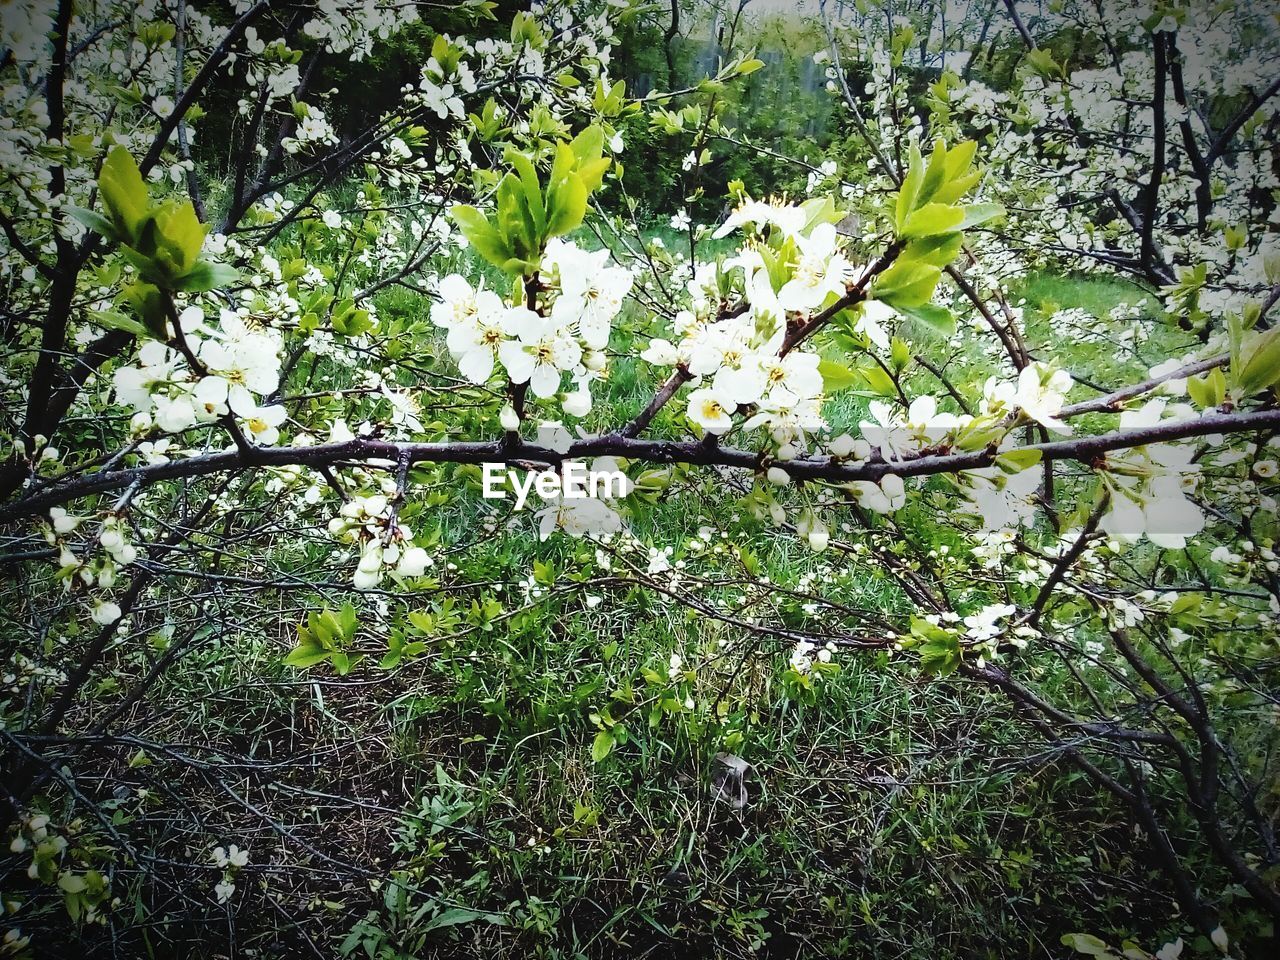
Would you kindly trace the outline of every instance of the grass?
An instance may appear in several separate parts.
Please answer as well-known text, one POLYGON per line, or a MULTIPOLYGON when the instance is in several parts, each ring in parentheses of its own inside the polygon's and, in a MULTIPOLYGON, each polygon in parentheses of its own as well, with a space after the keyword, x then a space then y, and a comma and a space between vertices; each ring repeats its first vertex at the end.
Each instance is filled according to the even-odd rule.
MULTIPOLYGON (((618 665, 706 645, 708 625, 695 621, 610 614, 550 635, 511 637, 461 664, 439 656, 370 690, 363 679, 290 682, 273 671, 275 645, 242 639, 189 660, 156 701, 218 704, 217 711, 169 717, 153 735, 171 742, 203 741, 205 750, 244 749, 240 730, 258 731, 248 753, 287 757, 298 769, 247 787, 246 796, 289 825, 294 840, 324 845, 327 855, 359 861, 380 850, 413 890, 405 910, 378 909, 368 935, 412 946, 415 927, 428 933, 421 955, 448 956, 464 948, 504 956, 614 956, 659 948, 669 956, 856 955, 872 941, 883 956, 1008 956, 1011 935, 1028 939, 1015 949, 1049 953, 1058 933, 1095 921, 1069 902, 1043 903, 1036 891, 1086 885, 1105 896, 1127 897, 1123 840, 1107 809, 1056 770, 1030 762, 1011 719, 946 684, 909 685, 883 658, 850 659, 817 708, 781 707, 755 716, 742 754, 751 762, 748 807, 738 812, 712 798, 714 734, 661 727, 598 766, 590 763, 581 708, 531 715, 598 668, 600 641, 628 623, 629 648, 617 653, 618 665), (326 771, 323 791, 373 799, 376 808, 352 811, 314 799, 308 816, 291 790, 314 777, 309 762, 326 771), (456 927, 430 930, 430 917, 459 904, 482 915, 456 927), (1114 844, 1117 861, 1100 874, 1091 859, 1100 844, 1114 844)), ((348 903, 315 918, 336 933, 362 918, 362 897, 356 890, 327 898, 348 903)), ((270 889, 245 894, 249 911, 267 895, 295 902, 309 885, 302 875, 272 879, 270 889)), ((272 855, 273 837, 235 831, 264 861, 272 855)))

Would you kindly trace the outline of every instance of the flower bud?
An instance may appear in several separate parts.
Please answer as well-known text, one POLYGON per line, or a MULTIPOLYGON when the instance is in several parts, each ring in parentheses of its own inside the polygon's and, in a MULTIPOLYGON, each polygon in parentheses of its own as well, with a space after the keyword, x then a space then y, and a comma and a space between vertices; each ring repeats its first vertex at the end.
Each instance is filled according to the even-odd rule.
POLYGON ((854 452, 855 446, 855 440, 849 433, 844 433, 830 440, 828 447, 829 451, 834 457, 844 458, 849 456, 854 452))
POLYGON ((409 578, 422 576, 428 563, 428 557, 426 551, 419 547, 411 547, 403 553, 396 571, 400 576, 409 578))
POLYGON ((561 406, 566 414, 576 417, 582 417, 591 411, 592 399, 589 393, 584 390, 578 390, 568 395, 561 406))

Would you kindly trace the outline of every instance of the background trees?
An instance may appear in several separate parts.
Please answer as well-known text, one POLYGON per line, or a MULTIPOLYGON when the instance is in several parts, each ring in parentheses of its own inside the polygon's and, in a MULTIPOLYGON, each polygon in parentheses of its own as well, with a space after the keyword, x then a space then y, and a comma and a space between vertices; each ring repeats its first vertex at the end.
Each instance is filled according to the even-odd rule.
POLYGON ((281 4, 25 4, 5 13, 3 460, 0 499, 7 605, 4 743, 11 951, 246 952, 283 944, 322 955, 645 953, 838 954, 870 941, 888 953, 1133 952, 1250 952, 1272 935, 1275 916, 1276 428, 1275 29, 1265 6, 816 5, 799 19, 731 5, 281 4), (624 469, 635 488, 611 502, 547 501, 524 513, 479 498, 481 463, 552 470, 570 458, 624 469))

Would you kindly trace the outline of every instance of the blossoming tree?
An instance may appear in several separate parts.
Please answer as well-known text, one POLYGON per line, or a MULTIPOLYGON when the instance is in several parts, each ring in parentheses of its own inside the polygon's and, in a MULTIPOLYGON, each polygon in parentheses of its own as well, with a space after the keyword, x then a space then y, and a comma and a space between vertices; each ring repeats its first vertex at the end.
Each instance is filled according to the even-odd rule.
MULTIPOLYGON (((1276 141, 1280 56, 1262 4, 1162 5, 1118 11, 1068 0, 1043 15, 1011 0, 942 28, 942 46, 1002 47, 1012 64, 1000 91, 944 65, 921 95, 933 7, 822 12, 830 45, 818 54, 851 136, 811 163, 805 199, 714 181, 717 155, 750 149, 724 112, 724 92, 762 66, 746 53, 725 56, 714 78, 637 98, 609 70, 618 31, 656 12, 622 3, 545 2, 493 29, 494 3, 136 3, 24 0, 4 8, 1 224, 4 292, 0 489, 1 562, 23 584, 7 657, 5 822, 32 881, 56 885, 77 922, 101 920, 112 908, 112 879, 99 857, 69 852, 35 804, 76 793, 76 765, 201 637, 164 646, 108 689, 100 685, 163 619, 157 611, 205 583, 312 592, 283 663, 310 676, 405 669, 453 632, 496 631, 523 613, 645 601, 688 610, 729 630, 704 666, 673 656, 639 675, 644 694, 595 695, 580 746, 598 764, 627 747, 643 723, 695 717, 730 754, 749 736, 725 698, 747 663, 776 665, 772 697, 818 703, 844 660, 874 652, 1001 699, 1056 753, 1133 812, 1192 928, 1221 936, 1220 893, 1200 888, 1180 859, 1185 844, 1202 845, 1261 913, 1280 920, 1273 797, 1258 797, 1273 770, 1241 717, 1275 707, 1276 625, 1280 609, 1274 494, 1280 446, 1276 141), (710 223, 673 211, 680 249, 653 240, 627 187, 628 139, 644 128, 688 147, 688 205, 724 193, 727 213, 710 223), (334 129, 342 91, 323 88, 333 58, 359 62, 424 15, 434 29, 429 56, 392 111, 334 129), (1134 278, 1155 319, 1058 311, 1033 330, 1014 291, 1027 270, 1047 264, 1134 278), (627 491, 615 499, 546 497, 528 514, 480 499, 480 466, 493 463, 537 473, 581 462, 627 474, 627 491), (765 574, 737 533, 763 527, 814 553, 817 567, 785 583, 765 574), (469 572, 463 557, 494 539, 532 535, 546 552, 532 567, 469 572), (210 177, 196 164, 212 101, 235 105, 225 177, 210 177), (1130 379, 1095 382, 1063 349, 1073 341, 1114 343, 1130 379), (648 522, 664 501, 685 512, 672 529, 648 522), (1184 796, 1191 817, 1172 815, 1169 794, 1184 796)), ((250 855, 230 845, 215 850, 217 902, 232 903, 250 855)))

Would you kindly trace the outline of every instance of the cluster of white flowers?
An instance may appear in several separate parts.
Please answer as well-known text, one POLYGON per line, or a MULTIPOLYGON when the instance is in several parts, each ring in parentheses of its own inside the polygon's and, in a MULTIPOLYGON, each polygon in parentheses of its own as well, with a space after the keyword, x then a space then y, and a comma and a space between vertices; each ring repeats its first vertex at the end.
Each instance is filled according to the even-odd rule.
MULTIPOLYGON (((790 277, 776 289, 760 249, 751 242, 723 265, 699 264, 687 284, 693 306, 678 312, 672 324, 677 340, 653 338, 641 356, 654 365, 681 368, 692 380, 685 411, 690 421, 709 434, 720 436, 734 428, 736 414, 746 413, 743 429, 767 428, 783 461, 799 453, 809 434, 827 427, 822 415, 823 385, 818 356, 798 348, 783 352, 787 330, 844 292, 859 272, 844 254, 836 228, 806 207, 746 198, 714 233, 719 238, 738 228, 781 237, 794 253, 790 277), (723 281, 740 269, 747 310, 730 315, 723 310, 723 281)), ((872 420, 861 423, 861 438, 842 435, 831 442, 831 455, 855 462, 866 460, 877 448, 884 460, 903 460, 972 422, 972 417, 939 411, 936 399, 923 395, 910 404, 904 416, 888 402, 871 403, 872 420)), ((995 416, 1016 411, 1053 430, 1070 432, 1058 415, 1073 384, 1070 375, 1043 363, 1027 365, 1013 384, 993 378, 988 382, 983 413, 995 416)), ((893 309, 878 300, 860 303, 854 328, 874 347, 888 351, 891 342, 884 325, 897 316, 893 309)), ((899 498, 896 479, 887 491, 877 484, 858 484, 853 491, 873 509, 890 510, 899 498)))
POLYGON ((1040 472, 1029 468, 1010 475, 996 466, 980 470, 967 471, 962 476, 966 492, 974 513, 980 517, 983 530, 989 532, 1033 525, 1038 507, 1037 498, 1042 478, 1040 472))
MULTIPOLYGON (((137 560, 138 548, 130 541, 128 527, 121 516, 109 513, 100 525, 95 537, 78 546, 82 553, 78 554, 67 538, 85 522, 84 518, 72 515, 63 508, 55 507, 50 510, 50 523, 45 532, 46 542, 57 549, 57 578, 62 581, 64 589, 80 588, 108 590, 115 585, 119 570, 137 560), (102 550, 95 557, 93 549, 95 545, 102 550)), ((101 626, 107 626, 121 619, 122 613, 120 606, 105 596, 95 596, 89 606, 90 619, 101 626)))
POLYGON ((901 476, 894 474, 887 474, 879 482, 867 481, 854 481, 845 485, 860 506, 877 513, 891 513, 903 507, 906 502, 905 484, 901 476))
POLYGON ((814 662, 826 663, 830 662, 836 650, 835 643, 829 642, 820 648, 812 642, 803 640, 798 641, 789 658, 789 666, 799 674, 807 674, 812 670, 814 662))
POLYGON ((837 171, 837 164, 832 160, 824 160, 817 169, 811 170, 807 177, 806 192, 811 195, 818 186, 836 175, 837 171))
POLYGON ((402 578, 420 577, 434 562, 424 549, 413 545, 413 532, 408 526, 399 522, 392 499, 382 494, 354 497, 343 505, 328 526, 330 534, 343 541, 355 544, 359 550, 360 557, 352 579, 356 589, 372 589, 377 587, 388 572, 402 578))
POLYGON ((421 75, 419 95, 424 106, 433 112, 442 120, 452 117, 460 119, 466 115, 460 93, 473 93, 478 89, 474 74, 467 61, 462 59, 446 74, 446 70, 433 55, 424 65, 421 75))
POLYGON ((447 276, 438 283, 440 302, 431 307, 432 322, 447 331, 447 345, 462 374, 472 383, 487 384, 499 362, 513 384, 527 384, 535 397, 549 400, 560 392, 566 372, 574 387, 561 401, 563 411, 570 416, 584 417, 592 407, 590 384, 604 374, 607 366, 606 349, 613 323, 633 282, 629 270, 609 265, 609 250, 585 251, 571 243, 552 240, 543 261, 548 293, 556 294, 542 314, 522 305, 512 307, 494 292, 474 287, 458 273, 447 276))
POLYGON ((311 104, 299 103, 295 108, 295 114, 301 114, 294 129, 294 136, 282 139, 282 145, 287 153, 295 154, 309 149, 338 143, 338 137, 322 108, 311 104))
POLYGON ((234 878, 239 869, 245 867, 249 861, 249 851, 232 844, 227 848, 218 845, 212 852, 211 857, 215 864, 224 871, 214 890, 216 899, 219 904, 225 904, 231 899, 236 889, 234 878))
POLYGON ((37 663, 20 652, 14 652, 0 675, 0 688, 9 694, 23 694, 26 690, 39 688, 56 689, 67 680, 65 671, 49 666, 37 663))
MULTIPOLYGON (((1055 249, 1082 252, 1080 269, 1100 269, 1092 254, 1142 256, 1140 231, 1098 218, 1100 208, 1111 213, 1116 183, 1143 182, 1152 168, 1156 143, 1167 144, 1166 174, 1161 183, 1161 209, 1152 238, 1157 255, 1184 277, 1208 266, 1195 306, 1213 319, 1239 310, 1245 298, 1272 285, 1256 267, 1272 237, 1265 229, 1243 232, 1229 242, 1219 225, 1242 225, 1258 219, 1247 198, 1280 186, 1273 163, 1258 162, 1272 148, 1264 127, 1277 110, 1274 100, 1258 103, 1257 124, 1236 133, 1237 159, 1214 165, 1214 189, 1200 183, 1186 157, 1196 143, 1202 156, 1217 135, 1206 123, 1207 105, 1269 83, 1260 66, 1275 56, 1273 20, 1263 6, 1238 5, 1227 19, 1210 5, 1184 5, 1152 27, 1147 5, 1102 10, 1089 3, 1063 3, 1063 14, 1078 27, 1110 42, 1118 38, 1171 32, 1183 73, 1178 97, 1162 91, 1164 110, 1134 113, 1130 107, 1135 97, 1151 103, 1157 96, 1152 43, 1126 48, 1103 66, 1025 71, 1000 93, 974 81, 958 82, 949 89, 947 115, 933 114, 930 132, 939 136, 981 134, 986 164, 999 175, 988 177, 988 189, 1014 197, 1007 226, 1034 251, 1055 249), (1094 204, 1066 200, 1088 196, 1099 198, 1094 204), (1107 135, 1081 137, 1084 130, 1107 135)), ((878 98, 894 98, 890 77, 875 76, 878 98)), ((877 128, 883 143, 889 143, 894 132, 887 124, 877 128)), ((1120 339, 1144 334, 1139 323, 1120 339)), ((1064 315, 1052 318, 1055 325, 1073 320, 1064 315)))
POLYGON ((140 434, 156 428, 172 434, 233 415, 252 441, 267 446, 279 439, 279 427, 285 420, 285 409, 278 404, 262 406, 260 402, 278 389, 280 376, 280 340, 274 333, 250 326, 245 317, 236 311, 222 310, 217 326, 206 324, 204 311, 191 305, 179 314, 183 335, 205 373, 198 375, 182 354, 159 341, 147 341, 138 352, 137 364, 117 368, 113 381, 117 400, 135 410, 131 428, 140 434))
MULTIPOLYGON (((539 525, 539 538, 545 541, 554 530, 558 529, 575 538, 588 538, 607 542, 624 529, 623 521, 615 506, 610 500, 594 496, 567 498, 562 495, 554 494, 541 497, 546 505, 537 513, 539 525)), ((616 462, 609 458, 597 458, 590 469, 600 471, 617 469, 616 462)))
MULTIPOLYGON (((861 421, 859 438, 844 433, 828 442, 828 450, 834 458, 853 464, 864 462, 876 454, 889 463, 909 459, 930 448, 945 447, 957 432, 975 423, 975 416, 939 411, 936 399, 925 394, 914 399, 904 412, 887 401, 874 400, 869 403, 870 420, 861 421)), ((1073 381, 1067 373, 1036 363, 1024 368, 1015 384, 992 377, 986 383, 980 416, 994 423, 1018 411, 1054 430, 1069 432, 1069 427, 1057 417, 1073 381)), ((1010 475, 995 467, 963 472, 958 476, 973 506, 973 512, 982 517, 984 529, 990 531, 1032 523, 1040 477, 1033 471, 1024 470, 1010 475)), ((862 506, 875 512, 888 513, 905 504, 905 487, 900 475, 887 474, 880 482, 858 481, 845 485, 862 506)))
POLYGON ((989 604, 976 612, 962 618, 966 631, 965 636, 971 641, 982 642, 990 640, 1004 634, 1005 628, 998 622, 1017 613, 1015 606, 1008 604, 989 604))
MULTIPOLYGON (((306 36, 322 41, 328 50, 335 53, 347 53, 352 60, 362 60, 371 53, 375 39, 386 39, 409 23, 419 19, 417 7, 411 3, 345 3, 340 0, 320 0, 315 5, 315 15, 303 25, 303 32, 306 36)), ((237 8, 247 8, 250 4, 245 0, 237 0, 237 8)))
MULTIPOLYGON (((1108 470, 1103 477, 1110 496, 1107 510, 1100 523, 1100 529, 1119 543, 1132 543, 1145 536, 1157 545, 1170 549, 1183 549, 1188 539, 1199 533, 1205 525, 1203 510, 1187 495, 1195 491, 1201 471, 1196 444, 1163 443, 1144 446, 1108 455, 1108 470)), ((1165 397, 1154 397, 1138 408, 1123 412, 1120 417, 1121 429, 1136 429, 1195 419, 1199 415, 1190 404, 1170 403, 1165 397)))
POLYGON ((796 349, 783 354, 788 315, 809 315, 832 296, 843 294, 856 272, 846 257, 834 225, 824 221, 808 227, 811 212, 795 205, 746 199, 715 233, 718 238, 746 225, 758 230, 775 229, 796 247, 793 275, 775 291, 763 256, 754 246, 747 246, 723 264, 727 274, 740 270, 749 310, 728 316, 720 312, 719 269, 715 264, 699 264, 687 285, 693 309, 679 311, 672 327, 679 341, 653 338, 641 356, 657 366, 680 366, 694 378, 685 409, 690 420, 708 433, 721 436, 733 428, 735 412, 749 407, 753 412, 743 425, 747 431, 765 427, 779 446, 805 442, 806 435, 826 427, 821 414, 823 387, 818 355, 796 349))
MULTIPOLYGON (((245 37, 247 56, 240 57, 247 62, 245 86, 254 91, 261 86, 265 87, 265 95, 273 101, 290 96, 298 86, 301 76, 298 66, 285 54, 289 52, 280 41, 271 44, 270 56, 266 55, 268 47, 265 41, 259 37, 256 28, 251 27, 246 30, 245 37)), ((242 100, 240 107, 242 114, 247 101, 242 100)))
POLYGON ((68 845, 66 838, 52 832, 48 814, 36 814, 27 819, 20 830, 10 843, 9 848, 12 853, 21 854, 34 847, 33 853, 37 854, 28 868, 27 872, 30 879, 36 879, 39 871, 39 854, 43 852, 50 854, 57 855, 64 851, 68 845), (42 845, 47 845, 52 849, 44 851, 39 850, 42 845))
POLYGON ((922 395, 911 402, 904 418, 896 407, 884 401, 870 401, 869 410, 873 420, 860 422, 860 430, 867 443, 878 449, 882 458, 888 461, 903 460, 915 454, 923 447, 937 443, 955 429, 968 423, 971 417, 938 411, 937 402, 932 396, 922 395))
POLYGON ((1033 362, 1022 369, 1016 382, 1003 381, 997 378, 990 378, 984 386, 983 413, 998 413, 1019 410, 1029 418, 1054 431, 1070 434, 1071 430, 1058 416, 1063 407, 1066 396, 1073 386, 1073 380, 1069 373, 1040 362, 1033 362))
POLYGON ((19 0, 6 4, 4 17, 0 22, 0 43, 19 62, 40 62, 41 58, 47 56, 49 35, 54 30, 53 8, 40 0, 19 0))

